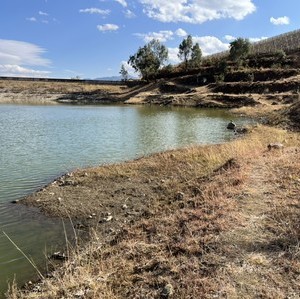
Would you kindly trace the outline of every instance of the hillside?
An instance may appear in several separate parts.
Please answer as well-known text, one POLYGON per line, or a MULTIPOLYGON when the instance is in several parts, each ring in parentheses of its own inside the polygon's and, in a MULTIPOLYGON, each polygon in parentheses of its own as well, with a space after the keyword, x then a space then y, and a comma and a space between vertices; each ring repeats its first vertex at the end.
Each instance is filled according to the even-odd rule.
MULTIPOLYGON (((75 82, 70 83, 52 82, 0 81, 0 102, 24 103, 24 99, 36 103, 93 104, 114 103, 228 108, 235 113, 250 115, 269 125, 250 126, 246 134, 228 143, 209 146, 196 146, 157 154, 119 164, 107 165, 74 171, 59 178, 37 192, 26 197, 18 203, 36 207, 48 215, 66 219, 74 226, 74 235, 59 255, 64 261, 45 277, 34 284, 30 283, 21 289, 13 283, 6 298, 81 298, 128 299, 142 298, 173 299, 202 298, 276 298, 280 299, 299 298, 300 288, 299 284, 300 204, 300 140, 299 131, 300 109, 299 87, 300 83, 299 58, 300 50, 293 50, 283 57, 277 53, 253 55, 248 58, 247 66, 237 68, 230 63, 226 72, 220 70, 218 62, 206 63, 199 69, 184 74, 174 72, 149 83, 129 82, 125 85, 104 85, 75 82)), ((54 266, 53 260, 49 258, 49 264, 54 266)))
MULTIPOLYGON (((206 60, 200 69, 192 70, 187 73, 180 71, 168 73, 161 73, 155 81, 148 83, 140 81, 131 81, 120 83, 99 83, 92 81, 86 81, 74 80, 70 82, 25 81, 21 80, 0 80, 0 103, 62 104, 102 104, 111 103, 168 105, 202 107, 223 108, 233 109, 232 112, 251 116, 269 118, 274 111, 282 110, 286 111, 290 106, 299 101, 300 71, 300 50, 294 50, 284 55, 280 52, 257 54, 250 55, 245 66, 237 67, 229 61, 226 70, 221 69, 220 60, 212 61, 206 60)), ((288 118, 290 114, 285 114, 288 118)))
POLYGON ((269 120, 274 118, 273 113, 280 115, 277 111, 286 111, 290 106, 299 102, 300 76, 299 62, 300 50, 293 50, 284 57, 279 53, 268 53, 255 55, 251 55, 248 59, 247 66, 237 68, 231 64, 225 72, 221 70, 217 62, 204 65, 200 69, 191 71, 191 74, 178 76, 176 73, 169 75, 170 79, 162 78, 138 93, 130 97, 125 103, 132 104, 148 104, 171 105, 202 107, 225 108, 232 109, 232 112, 250 116, 268 118, 269 120))
POLYGON ((246 137, 221 145, 195 147, 158 154, 125 163, 75 171, 56 180, 50 185, 25 199, 24 203, 38 207, 46 214, 72 219, 75 237, 86 236, 75 246, 70 244, 65 252, 68 258, 55 272, 35 285, 27 285, 27 289, 20 291, 13 286, 7 298, 209 298, 296 298, 300 291, 298 280, 300 265, 298 256, 300 236, 299 225, 299 158, 300 134, 260 126, 253 129, 246 137), (267 145, 271 142, 283 142, 284 150, 268 150, 267 145))

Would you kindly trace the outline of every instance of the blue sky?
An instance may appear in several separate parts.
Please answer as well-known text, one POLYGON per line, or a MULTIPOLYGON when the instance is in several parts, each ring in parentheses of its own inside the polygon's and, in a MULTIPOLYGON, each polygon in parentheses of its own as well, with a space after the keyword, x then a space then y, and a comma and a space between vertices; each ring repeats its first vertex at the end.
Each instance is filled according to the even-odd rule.
POLYGON ((168 47, 170 63, 174 64, 178 62, 177 52, 178 46, 187 34, 191 34, 195 42, 199 42, 202 52, 206 55, 225 50, 233 39, 237 37, 243 37, 257 40, 276 35, 300 28, 300 20, 299 16, 300 0, 142 0, 0 0, 0 76, 18 76, 68 78, 78 77, 83 78, 93 78, 119 75, 121 64, 127 61, 130 55, 134 54, 138 48, 153 38, 157 38, 168 47))

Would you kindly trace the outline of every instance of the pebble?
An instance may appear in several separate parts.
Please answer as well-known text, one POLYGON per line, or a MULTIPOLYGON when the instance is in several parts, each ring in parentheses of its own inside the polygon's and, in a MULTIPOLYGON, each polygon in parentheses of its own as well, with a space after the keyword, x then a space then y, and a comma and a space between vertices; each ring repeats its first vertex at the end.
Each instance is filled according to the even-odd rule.
POLYGON ((107 222, 108 222, 112 220, 113 218, 114 217, 110 215, 107 217, 103 219, 107 222))
POLYGON ((184 193, 183 192, 179 192, 175 195, 175 199, 178 200, 183 200, 184 198, 184 193))
POLYGON ((173 288, 172 284, 169 283, 165 285, 163 289, 161 295, 163 296, 161 297, 167 298, 174 294, 174 286, 173 288))

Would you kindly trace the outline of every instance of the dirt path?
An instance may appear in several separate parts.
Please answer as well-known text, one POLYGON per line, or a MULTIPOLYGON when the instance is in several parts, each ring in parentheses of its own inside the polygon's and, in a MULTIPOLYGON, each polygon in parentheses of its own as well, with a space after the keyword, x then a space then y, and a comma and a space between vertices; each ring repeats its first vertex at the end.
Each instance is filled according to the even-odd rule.
POLYGON ((266 152, 248 162, 246 173, 247 178, 243 189, 238 197, 238 203, 240 215, 243 220, 242 225, 224 235, 223 240, 227 262, 220 276, 226 281, 220 281, 221 286, 219 296, 223 298, 300 298, 299 268, 299 248, 293 245, 299 245, 299 204, 298 195, 300 190, 299 173, 299 160, 300 156, 296 149, 286 149, 281 152, 266 152), (297 223, 285 223, 284 214, 292 215, 297 223), (297 184, 291 184, 290 180, 296 180, 297 184), (290 239, 286 236, 290 232, 290 239))

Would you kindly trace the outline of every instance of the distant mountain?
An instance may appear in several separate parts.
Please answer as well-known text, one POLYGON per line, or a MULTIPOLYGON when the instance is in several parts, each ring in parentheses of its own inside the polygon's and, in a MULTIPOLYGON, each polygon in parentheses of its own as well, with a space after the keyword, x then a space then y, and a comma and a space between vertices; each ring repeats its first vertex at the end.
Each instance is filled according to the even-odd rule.
POLYGON ((120 76, 113 76, 109 77, 102 77, 96 78, 93 80, 97 80, 110 81, 121 81, 122 79, 122 77, 120 76))
MULTIPOLYGON (((95 78, 94 80, 110 81, 120 81, 122 80, 122 76, 113 76, 109 77, 103 77, 95 78)), ((128 79, 137 79, 137 77, 129 76, 128 79)))

